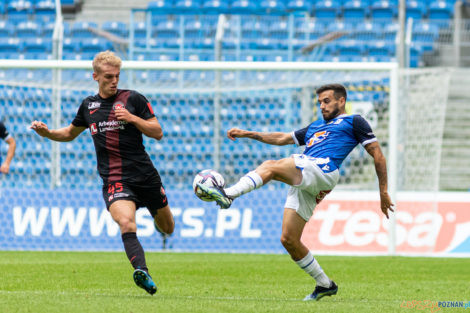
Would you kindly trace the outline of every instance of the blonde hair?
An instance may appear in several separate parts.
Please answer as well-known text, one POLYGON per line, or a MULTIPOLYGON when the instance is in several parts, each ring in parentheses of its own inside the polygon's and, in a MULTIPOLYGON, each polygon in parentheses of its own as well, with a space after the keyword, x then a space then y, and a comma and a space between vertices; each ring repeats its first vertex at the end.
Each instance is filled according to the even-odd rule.
POLYGON ((120 68, 122 63, 121 59, 112 52, 108 50, 101 52, 96 55, 92 63, 93 67, 93 70, 97 73, 101 70, 101 66, 107 64, 114 67, 118 67, 120 68))

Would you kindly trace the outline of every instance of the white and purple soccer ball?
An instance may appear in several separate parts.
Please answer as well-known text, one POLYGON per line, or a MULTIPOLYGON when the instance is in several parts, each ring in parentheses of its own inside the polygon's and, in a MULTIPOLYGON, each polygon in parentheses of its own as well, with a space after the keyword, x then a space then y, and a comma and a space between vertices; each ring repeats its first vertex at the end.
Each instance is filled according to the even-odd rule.
POLYGON ((211 169, 206 169, 199 172, 195 177, 193 181, 193 189, 197 197, 204 201, 214 201, 210 198, 205 196, 197 185, 197 183, 210 187, 216 186, 223 187, 225 186, 225 181, 222 175, 216 171, 211 169))

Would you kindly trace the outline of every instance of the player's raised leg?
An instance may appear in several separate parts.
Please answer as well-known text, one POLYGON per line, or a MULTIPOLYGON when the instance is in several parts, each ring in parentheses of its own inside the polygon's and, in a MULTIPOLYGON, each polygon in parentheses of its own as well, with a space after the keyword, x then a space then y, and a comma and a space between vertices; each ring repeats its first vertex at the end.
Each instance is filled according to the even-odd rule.
POLYGON ((119 225, 126 254, 128 258, 135 270, 133 276, 135 283, 140 287, 146 290, 150 294, 154 294, 157 290, 156 286, 148 272, 148 269, 146 263, 144 251, 136 235, 137 226, 135 220, 136 205, 133 201, 125 200, 120 200, 112 203, 109 208, 109 211, 112 217, 119 225))
POLYGON ((337 293, 338 288, 334 282, 330 280, 312 254, 304 244, 300 240, 306 221, 293 209, 285 207, 284 212, 282 228, 281 242, 297 265, 308 274, 316 280, 316 286, 314 292, 305 297, 304 301, 311 300, 318 300, 327 295, 331 296, 337 293))
POLYGON ((198 185, 201 190, 211 197, 223 208, 228 208, 235 198, 259 188, 270 181, 275 180, 283 182, 290 185, 298 184, 301 182, 302 178, 301 170, 296 167, 293 157, 276 160, 268 160, 263 162, 259 167, 243 176, 237 183, 230 187, 224 189, 219 186, 211 187, 200 185, 198 185))

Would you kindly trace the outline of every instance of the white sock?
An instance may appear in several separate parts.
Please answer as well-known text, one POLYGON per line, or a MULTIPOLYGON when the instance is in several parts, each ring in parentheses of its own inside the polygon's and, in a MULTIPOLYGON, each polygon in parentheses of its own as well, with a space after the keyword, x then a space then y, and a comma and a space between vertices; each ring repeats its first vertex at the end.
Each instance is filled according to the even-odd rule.
POLYGON ((317 261, 313 256, 310 251, 309 251, 307 255, 299 261, 295 261, 299 267, 303 269, 304 271, 315 279, 317 285, 327 288, 330 287, 331 282, 327 275, 326 275, 317 261))
POLYGON ((234 185, 228 188, 224 189, 226 195, 232 198, 236 198, 255 189, 259 188, 263 185, 263 181, 260 175, 254 171, 251 171, 244 176, 234 185))

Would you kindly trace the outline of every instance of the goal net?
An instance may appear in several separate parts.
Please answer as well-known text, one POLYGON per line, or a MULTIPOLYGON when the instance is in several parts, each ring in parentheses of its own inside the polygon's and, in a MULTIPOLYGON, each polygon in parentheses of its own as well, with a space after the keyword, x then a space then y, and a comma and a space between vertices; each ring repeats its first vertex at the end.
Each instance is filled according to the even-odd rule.
MULTIPOLYGON (((226 131, 232 127, 268 132, 275 131, 289 132, 304 127, 321 116, 315 96, 315 89, 325 83, 342 83, 348 90, 347 108, 350 113, 360 113, 369 121, 388 159, 391 177, 397 181, 396 190, 436 190, 438 185, 440 155, 447 88, 444 70, 398 70, 393 63, 287 63, 265 62, 261 63, 213 62, 124 62, 120 80, 120 88, 135 89, 147 97, 163 127, 165 136, 161 141, 145 139, 146 148, 168 188, 190 189, 193 176, 202 169, 213 168, 222 173, 229 184, 268 159, 278 159, 303 150, 293 146, 282 147, 266 145, 252 140, 238 139, 235 144, 226 138, 226 131)), ((44 120, 51 128, 64 127, 71 122, 83 98, 97 92, 97 84, 92 78, 91 62, 75 61, 24 61, 18 62, 0 62, 0 115, 18 142, 17 154, 9 175, 1 179, 2 186, 36 188, 46 187, 91 188, 96 189, 100 182, 96 169, 94 147, 87 131, 70 143, 53 143, 38 136, 27 128, 33 119, 44 120)), ((377 182, 373 161, 362 147, 357 147, 343 163, 338 189, 359 190, 376 190, 377 182)), ((270 189, 283 188, 282 184, 269 184, 270 189)))

